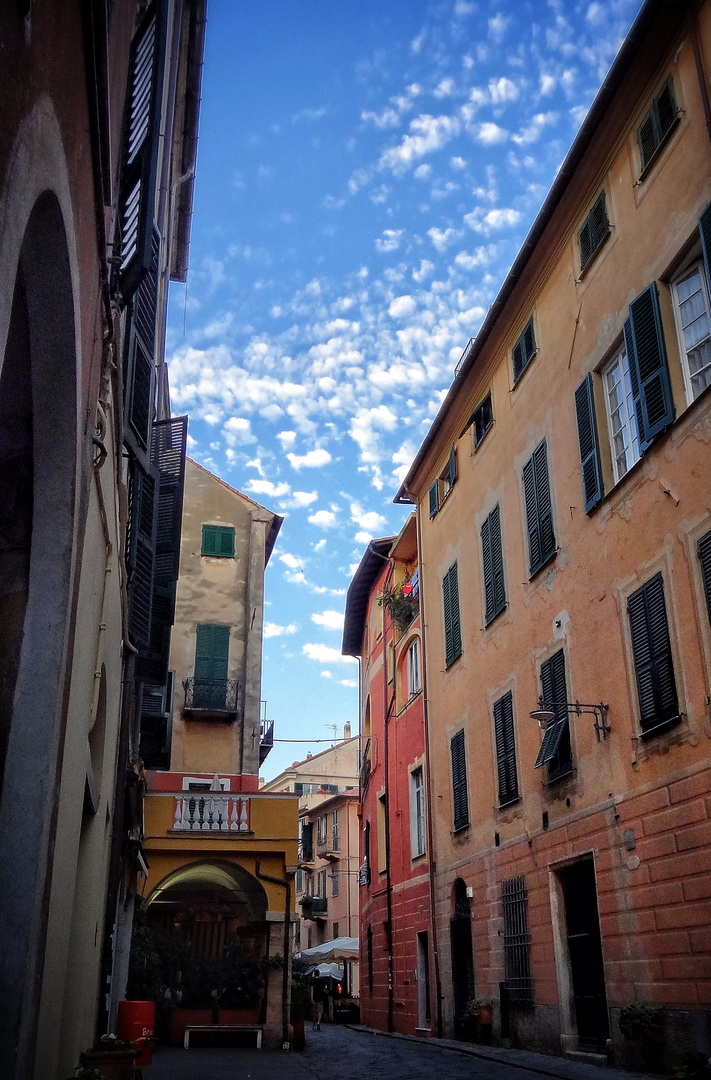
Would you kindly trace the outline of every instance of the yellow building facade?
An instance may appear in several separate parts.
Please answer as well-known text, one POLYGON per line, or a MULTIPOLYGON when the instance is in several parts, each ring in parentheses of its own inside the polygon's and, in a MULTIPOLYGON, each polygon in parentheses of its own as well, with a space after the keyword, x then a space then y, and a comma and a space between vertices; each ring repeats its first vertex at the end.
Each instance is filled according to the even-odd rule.
POLYGON ((463 1032, 467 1001, 489 995, 495 1002, 494 1035, 527 1047, 645 1066, 639 1048, 620 1033, 620 1009, 633 1002, 664 1007, 662 1056, 670 1063, 687 1047, 708 1052, 711 961, 711 512, 709 508, 711 341, 711 144, 708 125, 711 57, 711 4, 685 4, 675 8, 648 0, 623 46, 494 304, 456 369, 454 382, 396 498, 417 503, 431 792, 434 818, 436 917, 444 1031, 463 1032))

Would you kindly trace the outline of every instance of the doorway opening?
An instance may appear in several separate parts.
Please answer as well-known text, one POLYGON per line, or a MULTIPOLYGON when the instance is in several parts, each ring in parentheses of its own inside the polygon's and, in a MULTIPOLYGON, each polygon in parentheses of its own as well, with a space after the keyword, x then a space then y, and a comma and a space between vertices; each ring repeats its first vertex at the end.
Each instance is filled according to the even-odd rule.
MULTIPOLYGON (((577 1033, 577 1049, 604 1053, 609 1034, 609 1024, 594 867, 592 857, 565 867, 557 871, 563 910, 559 924, 562 959, 568 985, 565 995, 569 1003, 569 1031, 577 1033)), ((561 999, 564 990, 561 986, 561 999)))
POLYGON ((428 931, 417 932, 417 978, 418 1000, 418 1028, 428 1030, 431 1018, 430 997, 429 953, 428 940, 428 931))
POLYGON ((462 879, 456 879, 454 887, 454 904, 450 927, 454 1015, 454 1033, 456 1037, 463 1037, 463 1023, 467 1004, 474 996, 474 974, 471 919, 471 906, 465 883, 462 879))

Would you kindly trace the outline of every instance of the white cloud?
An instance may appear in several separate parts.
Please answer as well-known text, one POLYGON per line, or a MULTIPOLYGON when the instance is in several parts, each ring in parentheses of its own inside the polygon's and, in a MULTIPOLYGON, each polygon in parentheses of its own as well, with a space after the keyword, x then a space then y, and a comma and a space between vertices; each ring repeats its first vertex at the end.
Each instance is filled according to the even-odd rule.
POLYGON ((336 515, 333 511, 325 510, 319 510, 308 516, 308 521, 312 524, 321 528, 331 528, 335 526, 337 521, 336 515))
POLYGON ((318 625, 330 630, 338 631, 343 629, 344 621, 344 613, 329 609, 319 613, 315 613, 311 615, 312 621, 318 625))
POLYGON ((484 145, 488 146, 501 144, 509 138, 509 132, 492 122, 485 122, 480 124, 476 136, 477 140, 484 145))
POLYGON ((292 495, 292 502, 297 507, 305 507, 311 505, 318 497, 318 493, 315 491, 310 492, 298 491, 294 491, 292 495))
POLYGON ((417 306, 414 298, 410 295, 403 295, 393 300, 389 306, 388 312, 391 317, 396 319, 401 318, 405 318, 413 314, 417 306))
POLYGON ((416 167, 413 174, 415 178, 420 179, 427 179, 430 175, 432 171, 431 165, 424 163, 416 167))
POLYGON ((292 122, 296 123, 302 120, 313 121, 320 119, 325 115, 327 111, 325 107, 314 108, 310 108, 303 108, 292 115, 292 122))
POLYGON ((313 550, 317 553, 321 553, 325 548, 327 544, 326 538, 323 538, 313 545, 313 550))
POLYGON ((412 271, 412 278, 418 283, 422 283, 427 277, 431 275, 434 269, 434 264, 430 261, 422 258, 419 269, 412 271))
MULTIPOLYGON (((251 423, 249 419, 241 417, 230 417, 225 423, 223 427, 223 435, 230 446, 239 445, 246 445, 257 441, 251 430, 251 423)), ((204 419, 208 419, 207 414, 204 419)))
POLYGON ((449 228, 441 230, 435 226, 429 229, 427 234, 438 252, 443 253, 450 244, 461 234, 454 228, 449 228))
POLYGON ((499 13, 488 21, 488 26, 489 36, 495 41, 500 42, 503 38, 510 20, 499 13))
POLYGON ((367 545, 373 539, 373 535, 371 533, 361 530, 356 533, 354 537, 355 541, 361 544, 367 545))
POLYGON ((457 170, 461 170, 466 168, 467 162, 460 156, 453 156, 450 160, 450 164, 453 169, 457 170))
POLYGON ((365 511, 359 502, 353 501, 350 506, 351 520, 370 533, 375 533, 383 529, 387 523, 387 519, 381 514, 375 511, 365 511))
POLYGON ((493 209, 484 214, 482 208, 478 208, 465 216, 464 220, 467 225, 475 231, 488 235, 492 231, 516 225, 521 218, 521 213, 513 208, 501 208, 493 209))
POLYGON ((335 663, 344 664, 351 664, 356 663, 355 659, 351 657, 343 656, 337 648, 319 643, 305 643, 302 648, 302 652, 307 658, 323 664, 331 664, 335 663))
POLYGON ((519 89, 512 81, 505 77, 502 77, 497 80, 490 80, 489 87, 490 98, 493 105, 502 105, 516 100, 519 96, 519 89))
POLYGON ((557 114, 552 112, 540 113, 534 116, 529 124, 525 127, 517 134, 512 136, 513 141, 519 145, 527 145, 536 141, 539 139, 545 127, 555 123, 557 119, 557 114))
POLYGON ((265 621, 263 631, 263 637, 268 638, 291 635, 297 632, 298 628, 297 624, 291 623, 286 626, 267 621, 265 621))
POLYGON ((383 151, 378 164, 379 169, 389 169, 396 175, 401 175, 414 165, 418 159, 441 148, 459 133, 460 123, 457 117, 442 115, 436 117, 426 114, 421 114, 410 122, 410 134, 406 135, 400 143, 383 151))
POLYGON ((284 482, 276 483, 267 480, 251 478, 244 486, 243 490, 246 492, 268 496, 272 498, 278 498, 290 493, 290 485, 284 482))
POLYGON ((450 77, 445 77, 433 91, 434 96, 439 99, 446 97, 452 96, 454 89, 454 80, 450 77))
POLYGON ((383 239, 379 238, 375 240, 375 244, 376 250, 380 253, 388 253, 398 249, 403 232, 403 230, 386 229, 383 233, 383 239))
POLYGON ((341 685, 350 688, 356 688, 358 684, 356 680, 346 679, 338 680, 341 685))
POLYGON ((279 559, 288 567, 293 570, 299 569, 303 567, 304 563, 302 559, 293 555, 293 554, 286 552, 279 555, 279 559))
POLYGON ((300 456, 293 453, 288 453, 287 458, 294 469, 298 471, 303 467, 310 468, 317 468, 322 467, 329 463, 332 459, 331 454, 326 450, 322 448, 318 448, 307 452, 306 454, 300 456))

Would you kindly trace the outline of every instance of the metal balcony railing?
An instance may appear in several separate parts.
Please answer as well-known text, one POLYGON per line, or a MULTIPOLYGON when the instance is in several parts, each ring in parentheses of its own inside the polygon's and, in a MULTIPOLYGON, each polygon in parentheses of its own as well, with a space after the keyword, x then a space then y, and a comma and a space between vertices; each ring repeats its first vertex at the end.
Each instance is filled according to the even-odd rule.
POLYGON ((239 700, 239 682, 235 680, 224 679, 211 681, 201 680, 191 677, 184 681, 185 697, 184 712, 207 713, 234 718, 238 714, 239 700))
POLYGON ((325 914, 327 911, 327 897, 306 895, 299 901, 302 905, 302 909, 305 915, 312 914, 325 914))
POLYGON ((274 743, 274 721, 262 720, 260 724, 260 765, 262 764, 273 747, 274 743))

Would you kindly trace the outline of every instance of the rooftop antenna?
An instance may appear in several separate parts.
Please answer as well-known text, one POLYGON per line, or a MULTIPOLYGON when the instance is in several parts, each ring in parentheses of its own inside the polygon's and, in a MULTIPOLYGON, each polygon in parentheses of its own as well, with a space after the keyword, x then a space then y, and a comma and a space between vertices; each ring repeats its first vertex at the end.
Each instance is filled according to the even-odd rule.
POLYGON ((333 736, 335 742, 337 738, 338 724, 325 724, 324 726, 328 728, 333 730, 333 736))

